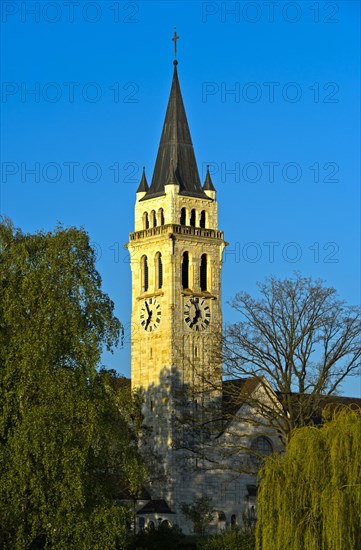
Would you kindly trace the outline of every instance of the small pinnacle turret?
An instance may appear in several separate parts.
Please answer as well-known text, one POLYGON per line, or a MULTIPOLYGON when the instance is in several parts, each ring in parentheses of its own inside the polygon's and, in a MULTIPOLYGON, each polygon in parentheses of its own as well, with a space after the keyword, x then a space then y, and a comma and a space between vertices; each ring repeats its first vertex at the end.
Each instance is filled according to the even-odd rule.
POLYGON ((216 190, 213 184, 210 173, 209 169, 209 165, 207 165, 207 170, 206 177, 204 182, 203 189, 205 191, 213 191, 215 192, 216 190))
POLYGON ((148 192, 149 188, 146 177, 145 172, 145 168, 143 165, 143 170, 141 180, 138 187, 137 192, 137 193, 142 192, 148 192))

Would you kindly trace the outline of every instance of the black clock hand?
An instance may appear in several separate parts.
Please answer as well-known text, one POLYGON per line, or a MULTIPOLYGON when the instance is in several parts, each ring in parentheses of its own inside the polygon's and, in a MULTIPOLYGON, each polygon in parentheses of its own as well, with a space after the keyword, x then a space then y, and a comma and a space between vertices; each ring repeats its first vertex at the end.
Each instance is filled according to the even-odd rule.
POLYGON ((195 325, 201 317, 201 311, 199 306, 199 302, 197 301, 195 301, 196 315, 194 322, 195 325))
POLYGON ((190 328, 194 328, 193 327, 197 322, 198 321, 200 312, 198 308, 196 306, 196 313, 191 324, 190 323, 190 328))
POLYGON ((149 325, 152 317, 152 313, 153 313, 148 307, 149 314, 145 327, 146 330, 149 325))
POLYGON ((199 304, 197 301, 196 303, 195 306, 196 304, 197 316, 197 320, 202 318, 202 314, 200 306, 199 308, 199 304))

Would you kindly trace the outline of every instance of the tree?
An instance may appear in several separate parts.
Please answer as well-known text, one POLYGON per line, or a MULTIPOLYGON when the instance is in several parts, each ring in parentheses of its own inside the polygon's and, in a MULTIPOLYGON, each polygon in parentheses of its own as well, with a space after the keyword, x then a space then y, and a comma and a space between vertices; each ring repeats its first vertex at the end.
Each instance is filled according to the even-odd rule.
POLYGON ((207 526, 213 521, 214 517, 214 512, 211 500, 207 497, 200 497, 195 500, 194 504, 183 503, 181 507, 181 511, 183 515, 193 523, 193 529, 196 534, 203 536, 205 533, 207 526))
POLYGON ((240 316, 239 322, 229 325, 225 330, 223 351, 226 374, 231 380, 227 383, 227 399, 239 408, 246 400, 259 414, 254 417, 259 428, 263 421, 264 428, 271 425, 285 441, 294 428, 308 423, 317 416, 327 397, 336 394, 345 377, 360 374, 361 340, 360 307, 349 306, 338 298, 334 288, 324 286, 323 281, 303 277, 297 272, 294 277, 283 280, 273 277, 267 279, 265 283, 258 283, 260 298, 253 298, 245 292, 238 293, 231 304, 240 316), (245 385, 238 380, 245 377, 253 380, 263 391, 254 392, 255 383, 245 385))
POLYGON ((336 412, 331 420, 325 423, 321 428, 305 427, 297 429, 292 433, 284 455, 274 455, 268 459, 262 472, 258 499, 257 550, 280 550, 286 548, 292 548, 312 550, 343 550, 347 548, 357 550, 361 549, 361 471, 360 467, 361 445, 361 409, 351 410, 345 408, 336 412))
POLYGON ((101 279, 95 267, 95 256, 84 230, 58 227, 54 232, 25 235, 6 220, 0 223, 0 517, 0 547, 17 549, 43 547, 78 549, 121 547, 127 535, 129 516, 128 510, 118 504, 117 497, 126 491, 135 494, 140 487, 143 471, 126 417, 119 408, 117 393, 109 375, 98 369, 103 346, 110 350, 118 343, 121 326, 113 313, 113 302, 101 291, 101 279))
POLYGON ((259 285, 260 297, 253 298, 245 292, 237 294, 232 304, 240 318, 239 322, 227 325, 224 330, 222 352, 217 351, 222 340, 220 327, 215 327, 209 341, 216 364, 220 363, 222 354, 224 376, 221 400, 217 377, 208 376, 208 371, 201 362, 194 362, 193 367, 198 385, 188 388, 183 386, 181 397, 177 400, 179 412, 176 419, 178 423, 176 446, 184 451, 184 465, 191 467, 197 455, 202 469, 227 472, 230 476, 241 472, 255 476, 265 456, 274 451, 282 451, 294 427, 320 423, 323 409, 327 404, 343 402, 337 393, 345 377, 360 374, 361 341, 360 307, 349 306, 338 298, 335 289, 324 286, 323 281, 304 278, 297 272, 294 277, 283 280, 272 277, 259 285))

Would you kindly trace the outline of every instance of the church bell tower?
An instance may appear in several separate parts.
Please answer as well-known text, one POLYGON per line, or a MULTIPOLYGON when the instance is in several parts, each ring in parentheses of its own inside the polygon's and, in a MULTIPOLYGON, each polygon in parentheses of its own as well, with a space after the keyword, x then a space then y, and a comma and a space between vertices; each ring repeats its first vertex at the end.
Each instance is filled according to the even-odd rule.
POLYGON ((221 395, 221 358, 219 353, 221 333, 221 274, 222 254, 225 244, 222 231, 218 230, 218 218, 216 192, 208 168, 203 186, 201 184, 180 87, 177 68, 178 63, 175 58, 171 89, 152 180, 149 186, 144 170, 136 195, 134 231, 130 235, 128 246, 132 275, 132 311, 131 366, 132 388, 142 390, 144 397, 143 409, 145 422, 151 429, 150 438, 164 468, 166 482, 154 490, 153 498, 165 498, 173 507, 176 496, 175 480, 175 443, 179 430, 177 422, 179 396, 186 390, 185 407, 197 409, 206 401, 219 404, 221 395))

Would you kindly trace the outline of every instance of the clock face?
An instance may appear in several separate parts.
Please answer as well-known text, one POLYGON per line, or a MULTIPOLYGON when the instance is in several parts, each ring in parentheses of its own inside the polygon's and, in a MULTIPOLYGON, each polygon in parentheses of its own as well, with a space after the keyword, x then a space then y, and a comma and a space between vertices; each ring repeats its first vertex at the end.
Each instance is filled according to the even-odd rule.
POLYGON ((141 308, 140 313, 140 319, 141 325, 146 331, 151 332, 157 329, 160 323, 161 317, 161 308, 159 302, 154 298, 150 298, 145 300, 141 308))
POLYGON ((206 300, 202 298, 195 297, 191 297, 186 301, 184 308, 184 319, 186 324, 192 329, 196 331, 200 331, 205 329, 209 326, 210 322, 210 308, 206 300))

